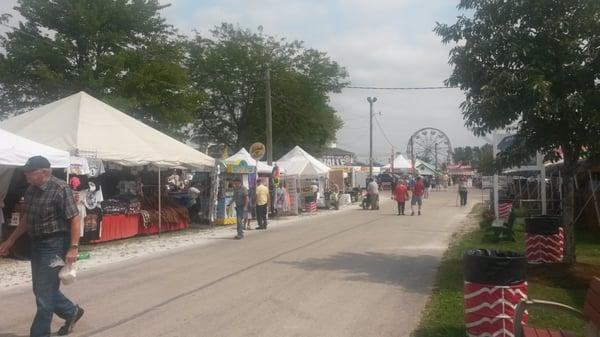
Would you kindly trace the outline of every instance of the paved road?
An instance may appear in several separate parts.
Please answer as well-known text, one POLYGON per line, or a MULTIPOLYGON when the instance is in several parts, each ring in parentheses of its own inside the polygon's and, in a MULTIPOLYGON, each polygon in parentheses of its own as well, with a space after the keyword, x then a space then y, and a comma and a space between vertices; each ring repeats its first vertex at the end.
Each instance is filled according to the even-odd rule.
MULTIPOLYGON (((428 296, 437 265, 451 235, 458 227, 470 208, 456 208, 456 190, 435 193, 425 202, 423 216, 396 216, 395 205, 387 196, 380 211, 363 211, 354 206, 327 215, 315 217, 306 216, 292 224, 271 229, 266 232, 252 232, 242 241, 215 239, 214 243, 156 257, 133 260, 96 269, 83 274, 75 285, 63 288, 86 309, 86 314, 77 327, 74 336, 210 336, 274 336, 358 336, 407 336, 414 327, 428 296)), ((22 288, 0 293, 0 337, 26 336, 34 310, 34 299, 28 288, 22 288)), ((54 330, 61 323, 55 318, 54 330)))

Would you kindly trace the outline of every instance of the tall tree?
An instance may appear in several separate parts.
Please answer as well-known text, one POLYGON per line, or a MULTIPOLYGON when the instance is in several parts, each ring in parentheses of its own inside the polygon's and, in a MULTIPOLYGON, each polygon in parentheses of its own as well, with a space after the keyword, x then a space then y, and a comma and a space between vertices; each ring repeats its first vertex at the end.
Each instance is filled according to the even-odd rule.
MULTIPOLYGON (((19 0, 15 8, 24 19, 17 27, 0 38, 0 97, 3 103, 0 109, 0 117, 31 108, 83 90, 128 112, 152 122, 177 122, 189 119, 191 112, 198 105, 200 96, 190 88, 188 75, 183 65, 185 46, 172 27, 166 24, 159 12, 163 6, 156 0, 94 0, 19 0)), ((4 23, 8 22, 8 17, 4 16, 4 23)))
POLYGON ((453 161, 455 162, 459 162, 465 164, 471 165, 474 159, 474 148, 469 147, 471 146, 468 146, 464 147, 458 147, 453 150, 453 161))
POLYGON ((574 240, 574 178, 581 158, 597 158, 600 153, 598 136, 600 130, 600 0, 540 0, 516 1, 462 0, 457 7, 468 12, 469 16, 460 16, 454 25, 437 24, 435 29, 445 43, 454 42, 458 44, 450 52, 450 63, 455 67, 446 84, 460 87, 467 96, 461 106, 466 123, 477 135, 485 135, 497 129, 512 127, 516 133, 516 141, 498 157, 502 166, 522 164, 538 150, 545 154, 546 159, 563 159, 564 195, 563 219, 565 227, 565 263, 576 262, 574 240))
POLYGON ((333 140, 342 123, 329 103, 328 94, 341 91, 345 83, 346 71, 324 53, 305 47, 298 41, 291 42, 264 34, 261 27, 255 32, 225 23, 213 29, 211 39, 197 35, 190 45, 189 67, 195 89, 207 94, 207 102, 200 107, 196 130, 198 136, 204 136, 199 141, 221 143, 235 149, 266 139, 265 92, 265 70, 270 69, 272 96, 274 156, 280 155, 295 145, 301 145, 308 151, 316 153, 333 140))

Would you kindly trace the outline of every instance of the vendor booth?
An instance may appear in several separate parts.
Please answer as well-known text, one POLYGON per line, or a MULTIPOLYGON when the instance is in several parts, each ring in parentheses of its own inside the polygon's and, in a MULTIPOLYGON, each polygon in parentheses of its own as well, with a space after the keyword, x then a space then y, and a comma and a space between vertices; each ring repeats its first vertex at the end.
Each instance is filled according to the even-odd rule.
MULTIPOLYGON (((13 197, 11 201, 6 203, 9 207, 5 208, 5 198, 9 189, 15 168, 25 165, 27 159, 33 156, 41 155, 47 158, 50 162, 52 168, 68 168, 70 160, 68 152, 50 147, 0 129, 0 238, 7 238, 18 224, 21 216, 20 209, 20 197, 13 197)), ((12 250, 21 250, 28 242, 24 235, 14 246, 12 250)))
POLYGON ((215 225, 225 225, 236 224, 237 220, 235 208, 227 206, 233 202, 234 194, 233 182, 235 178, 241 178, 243 187, 244 186, 249 190, 250 204, 253 205, 253 191, 256 185, 257 163, 243 147, 238 152, 222 161, 223 166, 220 171, 215 225))
POLYGON ((84 227, 90 242, 100 242, 134 236, 141 233, 152 233, 185 228, 190 224, 188 210, 173 200, 166 191, 167 179, 171 169, 184 169, 195 171, 210 172, 214 170, 214 159, 160 132, 83 92, 75 94, 4 121, 0 123, 1 128, 33 140, 67 151, 73 156, 69 175, 77 180, 70 179, 71 186, 79 193, 87 214, 84 218, 84 227))
MULTIPOLYGON (((324 192, 327 186, 327 180, 330 169, 324 164, 309 154, 298 146, 297 146, 277 161, 277 165, 285 170, 286 177, 294 177, 289 182, 296 185, 296 195, 292 196, 297 200, 290 200, 290 204, 295 206, 290 206, 290 212, 296 215, 299 208, 307 212, 315 212, 318 205, 325 207, 324 192)), ((291 192, 290 199, 292 198, 291 192)))

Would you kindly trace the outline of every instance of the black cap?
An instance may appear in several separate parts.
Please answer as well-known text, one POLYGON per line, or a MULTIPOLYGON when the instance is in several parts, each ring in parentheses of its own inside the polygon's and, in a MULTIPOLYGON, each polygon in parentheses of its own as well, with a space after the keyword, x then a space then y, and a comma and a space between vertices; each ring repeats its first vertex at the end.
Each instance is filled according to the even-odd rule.
POLYGON ((41 156, 34 156, 30 158, 29 158, 23 168, 23 170, 27 171, 31 171, 39 169, 50 168, 51 166, 50 162, 45 157, 41 156))

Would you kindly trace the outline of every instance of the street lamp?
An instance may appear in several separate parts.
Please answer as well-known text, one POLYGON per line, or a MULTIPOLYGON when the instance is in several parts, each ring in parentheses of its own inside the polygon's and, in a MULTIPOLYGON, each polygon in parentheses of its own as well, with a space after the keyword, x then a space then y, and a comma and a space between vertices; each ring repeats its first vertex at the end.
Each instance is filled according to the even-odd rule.
POLYGON ((372 133, 373 127, 372 129, 373 123, 373 103, 377 102, 377 97, 367 97, 367 101, 369 102, 370 108, 370 141, 369 162, 369 176, 372 180, 373 176, 373 131, 372 133))

